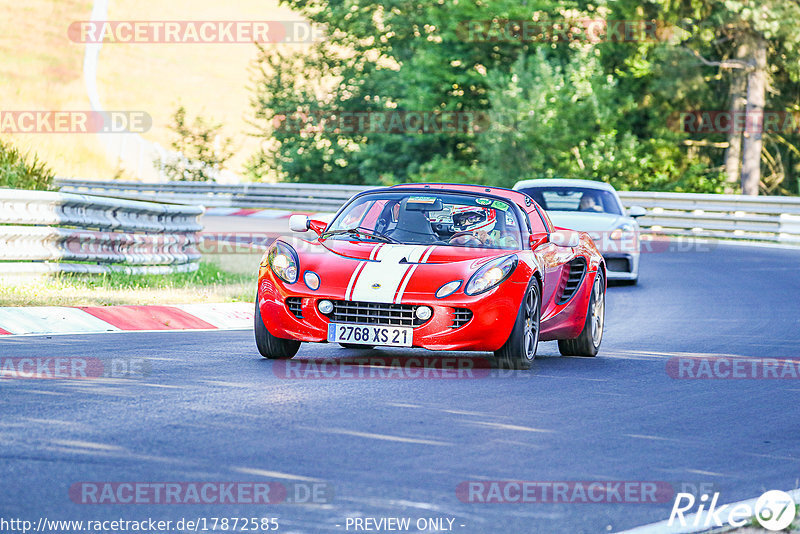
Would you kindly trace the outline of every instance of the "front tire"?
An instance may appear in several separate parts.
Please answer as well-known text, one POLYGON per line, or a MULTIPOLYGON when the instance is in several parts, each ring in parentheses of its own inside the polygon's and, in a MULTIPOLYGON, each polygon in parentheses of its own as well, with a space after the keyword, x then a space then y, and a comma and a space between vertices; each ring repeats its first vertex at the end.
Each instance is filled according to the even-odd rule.
POLYGON ((503 369, 513 369, 526 370, 530 368, 535 356, 539 339, 541 312, 541 303, 539 286, 536 280, 532 279, 523 297, 513 329, 507 341, 499 350, 495 351, 495 356, 499 367, 503 369))
POLYGON ((267 329, 263 321, 260 310, 258 294, 257 294, 255 308, 254 329, 256 345, 260 353, 264 358, 273 359, 287 359, 291 358, 298 352, 301 342, 293 340, 282 339, 272 335, 267 329))
POLYGON ((602 271, 598 270, 593 286, 584 326, 579 336, 575 338, 558 341, 559 350, 562 355, 567 356, 594 357, 598 353, 603 334, 605 310, 605 286, 602 271))

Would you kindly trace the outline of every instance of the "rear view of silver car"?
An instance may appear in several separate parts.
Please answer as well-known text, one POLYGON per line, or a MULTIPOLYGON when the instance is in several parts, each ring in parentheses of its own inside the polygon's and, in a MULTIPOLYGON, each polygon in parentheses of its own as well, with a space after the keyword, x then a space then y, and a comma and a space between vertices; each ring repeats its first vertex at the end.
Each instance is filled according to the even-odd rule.
POLYGON ((631 284, 637 283, 639 272, 640 244, 640 227, 635 219, 645 214, 645 210, 640 207, 632 207, 626 212, 616 191, 611 185, 601 182, 586 180, 556 179, 521 180, 513 187, 532 197, 540 206, 544 208, 555 226, 589 233, 605 258, 609 280, 624 281, 631 284))

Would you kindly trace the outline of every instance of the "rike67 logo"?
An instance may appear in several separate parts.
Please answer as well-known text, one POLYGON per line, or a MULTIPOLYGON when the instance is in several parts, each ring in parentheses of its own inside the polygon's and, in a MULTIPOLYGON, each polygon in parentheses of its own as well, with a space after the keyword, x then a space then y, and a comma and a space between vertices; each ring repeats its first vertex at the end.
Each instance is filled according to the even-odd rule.
POLYGON ((785 492, 777 490, 771 490, 760 496, 754 504, 747 501, 734 504, 717 505, 719 493, 714 493, 709 502, 709 497, 706 493, 700 497, 696 511, 692 512, 696 502, 695 496, 688 493, 678 493, 669 518, 668 526, 679 525, 683 527, 689 526, 716 527, 728 526, 735 527, 742 527, 753 518, 765 529, 772 531, 778 531, 786 529, 792 522, 796 515, 796 508, 795 503, 791 495, 785 492), (684 515, 690 512, 694 517, 684 515))

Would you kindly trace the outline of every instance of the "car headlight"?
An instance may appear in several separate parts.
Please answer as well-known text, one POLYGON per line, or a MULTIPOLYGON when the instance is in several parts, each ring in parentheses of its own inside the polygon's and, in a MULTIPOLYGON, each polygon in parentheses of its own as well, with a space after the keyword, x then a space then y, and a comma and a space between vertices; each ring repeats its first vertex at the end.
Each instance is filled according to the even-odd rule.
POLYGON ((613 240, 631 239, 631 238, 635 237, 635 230, 634 226, 629 223, 625 223, 617 228, 611 232, 610 237, 613 240))
POLYGON ((304 281, 307 287, 312 290, 315 291, 319 289, 321 281, 319 275, 312 271, 305 271, 304 276, 304 281))
POLYGON ((298 279, 298 274, 299 270, 298 265, 299 261, 296 253, 292 247, 287 244, 277 240, 269 252, 267 260, 270 267, 277 277, 289 284, 295 283, 298 279))
POLYGON ((472 296, 482 293, 498 285, 510 276, 518 262, 516 255, 511 255, 492 260, 484 265, 474 273, 468 282, 464 290, 465 294, 472 296))
POLYGON ((436 298, 444 298, 454 293, 460 288, 462 284, 462 280, 456 280, 443 285, 437 290, 435 294, 436 298))

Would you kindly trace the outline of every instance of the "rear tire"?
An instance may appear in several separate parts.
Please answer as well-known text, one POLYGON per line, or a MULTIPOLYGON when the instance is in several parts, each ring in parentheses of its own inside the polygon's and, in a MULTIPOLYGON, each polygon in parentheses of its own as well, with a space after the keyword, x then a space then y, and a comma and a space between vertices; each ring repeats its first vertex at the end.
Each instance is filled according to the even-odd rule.
POLYGON ((532 279, 524 295, 511 333, 507 341, 499 350, 494 352, 499 369, 511 369, 526 370, 530 368, 535 356, 538 345, 540 328, 541 308, 540 290, 536 279, 532 279))
POLYGON ((259 299, 257 294, 255 308, 254 329, 256 345, 260 353, 264 358, 273 359, 287 359, 291 358, 298 352, 301 342, 293 340, 282 339, 272 335, 267 329, 263 321, 258 303, 259 299))
POLYGON ((593 286, 584 326, 579 336, 575 338, 558 341, 559 350, 562 355, 567 356, 594 357, 598 353, 603 335, 605 308, 605 288, 602 271, 598 271, 593 286))
POLYGON ((372 345, 350 344, 351 343, 339 343, 340 346, 347 349, 356 349, 367 350, 372 349, 375 347, 372 345))

